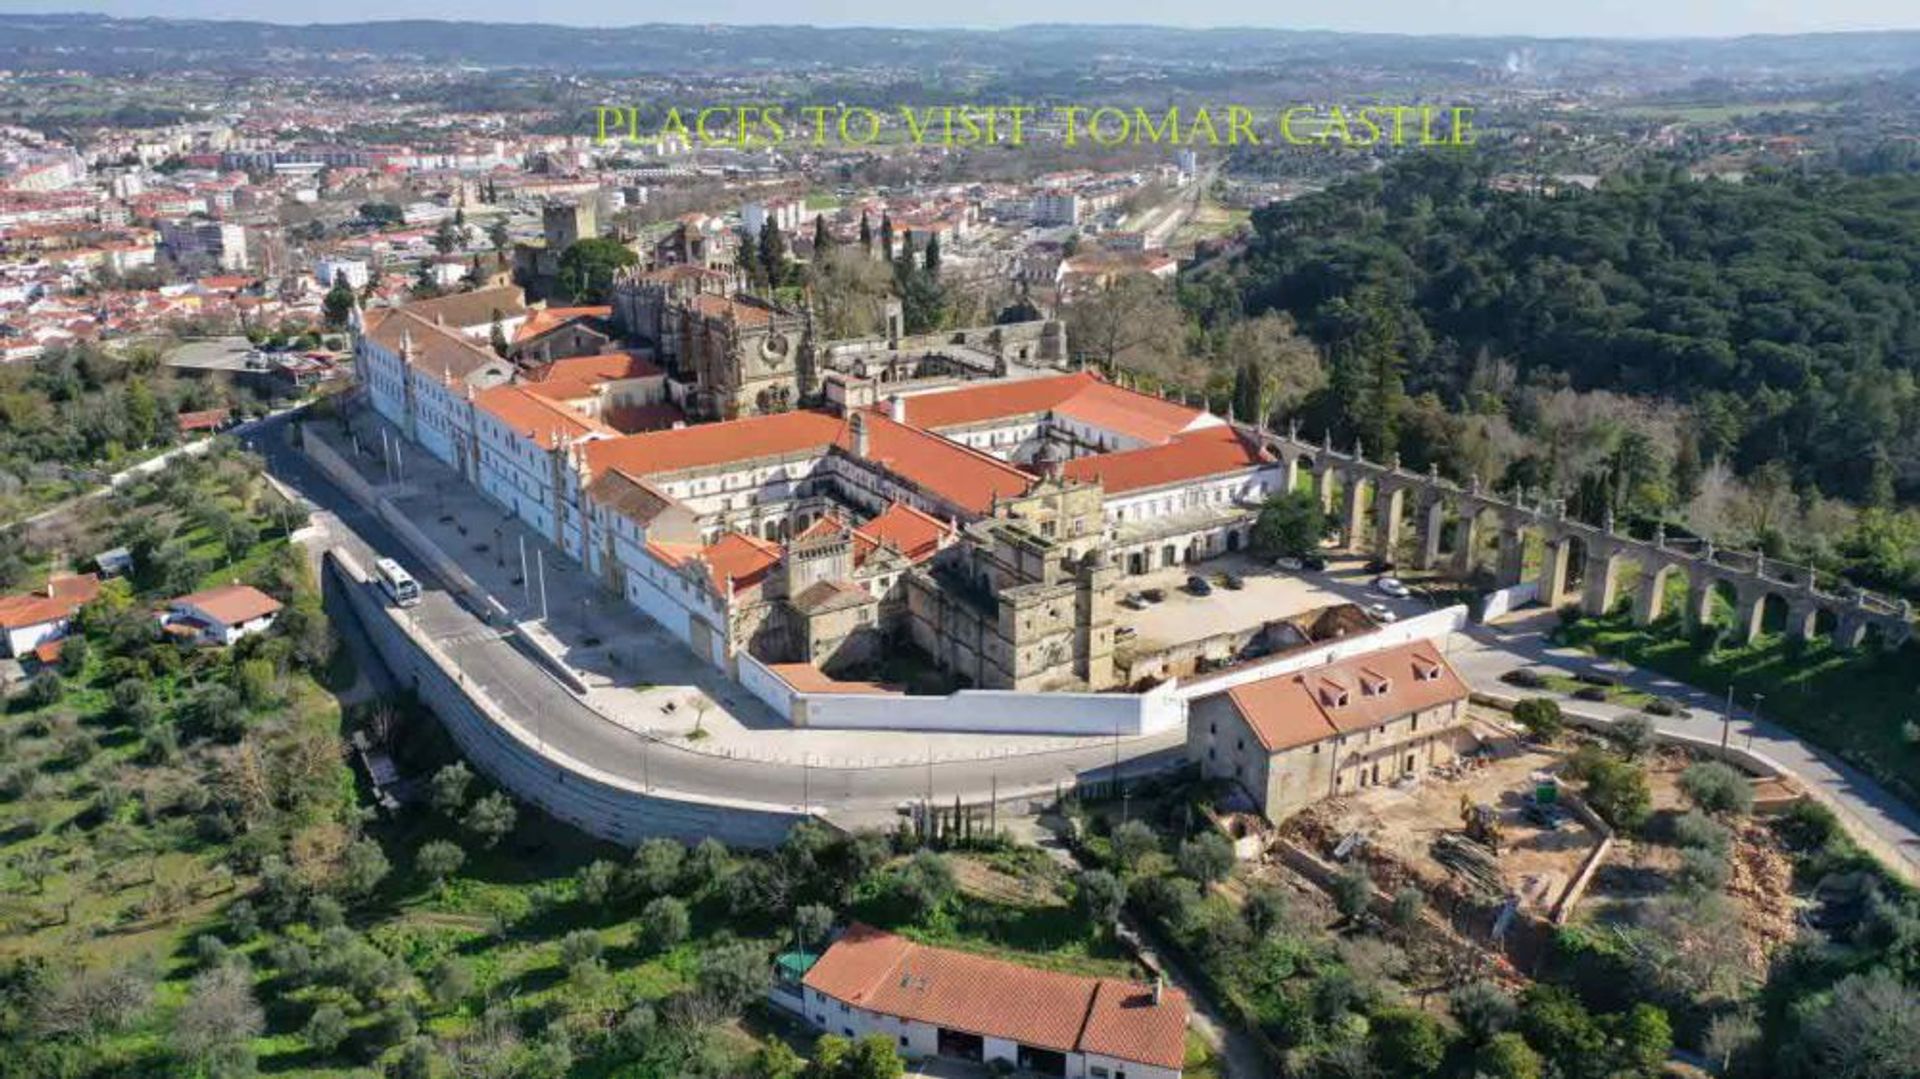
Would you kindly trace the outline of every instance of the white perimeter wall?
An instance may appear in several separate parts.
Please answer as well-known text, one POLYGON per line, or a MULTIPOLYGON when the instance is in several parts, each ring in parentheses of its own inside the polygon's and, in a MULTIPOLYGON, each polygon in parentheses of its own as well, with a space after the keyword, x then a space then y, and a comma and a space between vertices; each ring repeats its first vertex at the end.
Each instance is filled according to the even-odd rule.
POLYGON ((1539 596, 1539 580, 1532 580, 1487 593, 1484 599, 1480 621, 1490 622, 1537 600, 1539 596))
POLYGON ((977 690, 962 690, 948 696, 912 696, 900 694, 799 693, 752 656, 737 655, 737 680, 757 697, 796 726, 829 729, 907 730, 1107 736, 1137 736, 1175 728, 1185 722, 1185 704, 1172 684, 1141 694, 1109 693, 1053 693, 977 690))

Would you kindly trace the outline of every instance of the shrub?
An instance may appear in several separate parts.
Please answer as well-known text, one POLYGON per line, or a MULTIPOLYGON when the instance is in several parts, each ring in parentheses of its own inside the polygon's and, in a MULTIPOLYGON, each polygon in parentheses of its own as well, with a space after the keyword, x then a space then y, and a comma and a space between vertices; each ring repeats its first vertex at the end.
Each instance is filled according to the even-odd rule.
POLYGON ((1656 729, 1651 720, 1642 715, 1630 715, 1621 718, 1614 723, 1610 732, 1613 739, 1628 758, 1636 760, 1645 756, 1651 751, 1657 740, 1656 729))
POLYGON ((1231 871, 1236 859, 1232 846, 1224 837, 1215 832, 1209 831, 1181 843, 1178 852, 1178 862, 1181 872, 1203 884, 1214 883, 1225 879, 1231 871))
POLYGON ((1584 795, 1594 810, 1614 828, 1631 831, 1641 826, 1649 816, 1651 807, 1650 789, 1643 769, 1631 763, 1602 757, 1587 768, 1584 795))
POLYGON ((1751 810, 1753 799, 1751 784, 1743 774, 1727 764, 1717 761, 1703 761, 1690 766, 1682 775, 1680 785, 1687 797, 1703 811, 1717 815, 1744 814, 1751 810))
POLYGON ((690 917, 685 903, 676 897, 660 896, 648 902, 641 912, 642 931, 648 946, 657 952, 665 952, 683 942, 690 934, 690 917))
POLYGON ((1519 668, 1504 673, 1500 677, 1501 682, 1521 688, 1532 689, 1540 689, 1546 686, 1546 678, 1539 672, 1530 668, 1519 668))
POLYGON ((1574 691, 1572 695, 1575 699, 1591 702, 1605 702, 1608 698, 1608 690, 1595 686, 1584 686, 1574 691))
POLYGON ((1730 867, 1724 854, 1706 848, 1689 848, 1681 852, 1680 863, 1675 872, 1675 882, 1681 888, 1698 892, 1717 891, 1724 887, 1730 877, 1730 867))
POLYGON ((1558 703, 1548 698, 1529 698, 1516 703, 1512 711, 1513 718, 1533 739, 1543 742, 1551 742, 1565 730, 1565 723, 1558 703))
POLYGON ((1673 840, 1683 848, 1703 850, 1722 855, 1730 848, 1731 836, 1728 829, 1696 809, 1676 818, 1673 825, 1673 840))
POLYGON ((1681 717, 1688 714, 1686 709, 1677 703, 1664 698, 1655 698, 1643 706, 1643 711, 1651 715, 1663 717, 1681 717))

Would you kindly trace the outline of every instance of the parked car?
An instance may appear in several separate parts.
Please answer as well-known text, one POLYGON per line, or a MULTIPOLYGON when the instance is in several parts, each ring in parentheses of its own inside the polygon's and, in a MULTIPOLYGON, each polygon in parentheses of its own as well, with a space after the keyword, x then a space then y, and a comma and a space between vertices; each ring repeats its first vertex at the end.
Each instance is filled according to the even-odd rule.
POLYGON ((1382 594, 1396 598, 1405 598, 1410 595, 1410 591, 1405 584, 1396 577, 1388 576, 1382 576, 1375 579, 1373 583, 1375 589, 1382 594))
POLYGON ((1284 556, 1275 560, 1275 567, 1282 570, 1297 572, 1306 568, 1303 558, 1284 556))
POLYGON ((1187 578, 1185 587, 1193 596, 1206 596, 1212 593, 1212 587, 1204 577, 1197 575, 1191 575, 1187 578))
POLYGON ((1157 587, 1142 589, 1138 595, 1145 603, 1159 603, 1167 597, 1164 589, 1157 587))
POLYGON ((1364 572, 1371 574, 1390 574, 1395 568, 1394 562, 1388 560, 1376 558, 1367 562, 1364 567, 1364 572))
POLYGON ((1137 594, 1128 594, 1119 601, 1120 605, 1131 610, 1142 610, 1148 605, 1146 601, 1137 594))
POLYGON ((1397 616, 1391 609, 1380 603, 1368 604, 1364 609, 1367 614, 1376 621, 1382 623, 1392 623, 1397 621, 1397 616))
POLYGON ((1245 581, 1240 575, 1232 573, 1227 573, 1222 576, 1221 582, 1222 586, 1229 590, 1242 590, 1245 586, 1245 581))
POLYGON ((1316 555, 1305 555, 1300 560, 1306 570, 1317 572, 1326 570, 1328 564, 1326 558, 1316 555))

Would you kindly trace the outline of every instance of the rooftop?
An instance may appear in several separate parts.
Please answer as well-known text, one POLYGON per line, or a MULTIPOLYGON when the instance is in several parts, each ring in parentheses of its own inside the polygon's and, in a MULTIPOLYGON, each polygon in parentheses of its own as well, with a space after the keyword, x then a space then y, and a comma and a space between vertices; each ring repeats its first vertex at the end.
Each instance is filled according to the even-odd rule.
POLYGON ((1164 444, 1079 458, 1067 462, 1063 469, 1069 478, 1100 483, 1109 495, 1185 482, 1271 463, 1272 457, 1239 435, 1232 426, 1221 424, 1183 433, 1164 444))
POLYGON ((1183 1066, 1189 1003, 1182 992, 1167 987, 1156 1004, 1152 986, 1038 970, 1002 960, 924 945, 856 923, 807 972, 803 984, 850 1004, 872 1011, 1059 1052, 1086 1052, 1177 1070, 1183 1066))
POLYGON ((1370 729, 1402 716, 1467 698, 1470 692, 1432 641, 1417 641, 1391 648, 1355 655, 1329 664, 1240 685, 1226 692, 1231 703, 1270 753, 1293 748, 1339 735, 1370 729))
POLYGON ((281 603, 269 595, 251 586, 239 584, 231 584, 184 595, 170 601, 170 606, 175 608, 190 607, 225 625, 237 625, 281 610, 281 603))

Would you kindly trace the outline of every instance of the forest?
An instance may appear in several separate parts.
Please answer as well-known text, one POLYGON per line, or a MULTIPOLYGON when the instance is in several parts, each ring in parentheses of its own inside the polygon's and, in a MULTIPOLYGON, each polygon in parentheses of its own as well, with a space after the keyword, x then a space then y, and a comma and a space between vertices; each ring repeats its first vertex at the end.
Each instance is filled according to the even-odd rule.
POLYGON ((1920 177, 1755 172, 1740 182, 1690 179, 1683 171, 1656 171, 1535 194, 1498 189, 1482 161, 1429 153, 1255 214, 1255 233, 1242 257, 1183 277, 1179 296, 1218 378, 1234 378, 1236 397, 1290 413, 1308 433, 1418 466, 1569 500, 1571 513, 1597 521, 1607 509, 1644 527, 1652 518, 1846 572, 1862 584, 1910 591, 1920 579, 1912 504, 1920 495, 1920 299, 1920 177), (1248 393, 1274 377, 1230 341, 1244 326, 1286 320, 1324 356, 1325 384, 1288 402, 1248 393))

